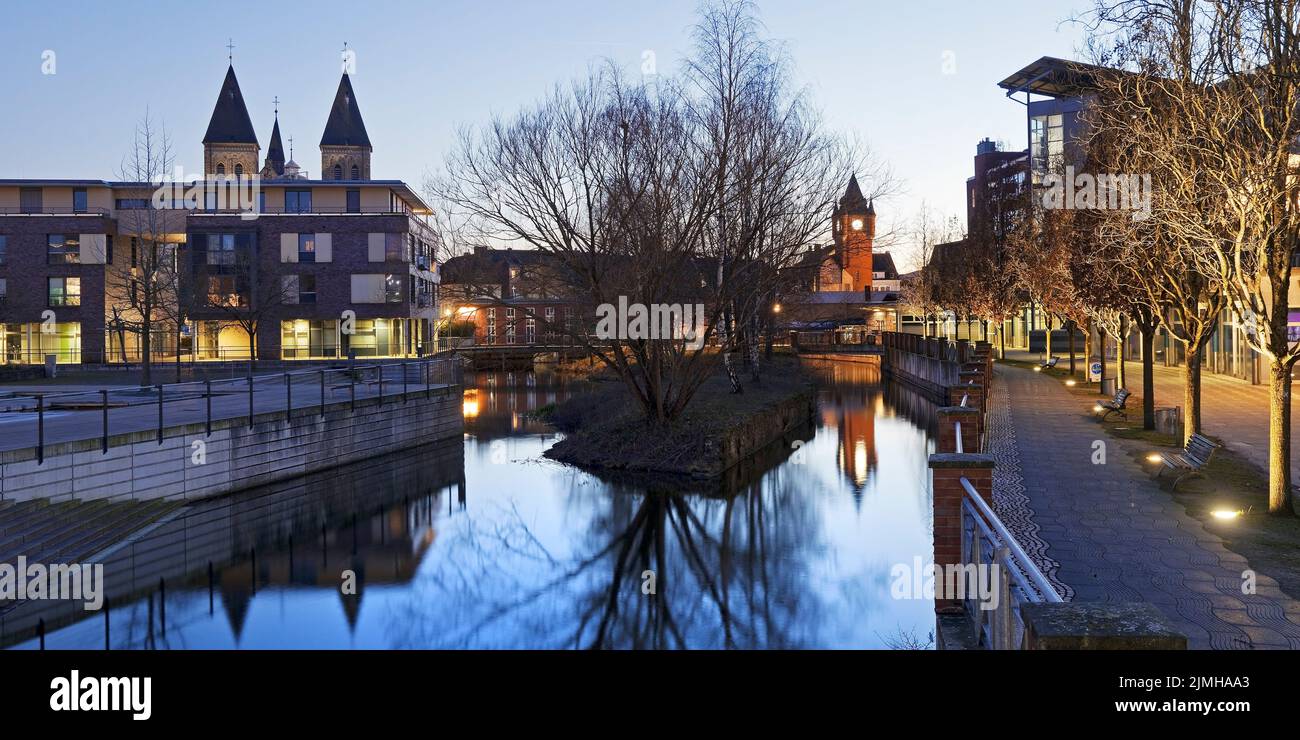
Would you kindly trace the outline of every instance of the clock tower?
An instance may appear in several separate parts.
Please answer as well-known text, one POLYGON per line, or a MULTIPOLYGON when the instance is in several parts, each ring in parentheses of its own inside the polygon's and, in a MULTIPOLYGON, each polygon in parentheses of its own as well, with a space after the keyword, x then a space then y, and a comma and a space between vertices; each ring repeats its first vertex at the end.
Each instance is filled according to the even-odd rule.
POLYGON ((873 203, 865 198, 856 179, 853 175, 832 217, 832 231, 838 260, 853 291, 861 291, 869 297, 873 273, 872 266, 873 262, 872 251, 875 232, 876 214, 873 203))

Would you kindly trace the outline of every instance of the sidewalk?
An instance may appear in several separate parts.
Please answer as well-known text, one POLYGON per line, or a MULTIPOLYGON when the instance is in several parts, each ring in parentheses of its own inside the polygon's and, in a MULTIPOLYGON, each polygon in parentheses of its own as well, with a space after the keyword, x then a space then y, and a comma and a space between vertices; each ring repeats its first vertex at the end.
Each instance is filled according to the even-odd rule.
MULTIPOLYGON (((1202 424, 1206 433, 1221 440, 1226 446, 1263 470, 1268 469, 1268 385, 1256 385, 1228 376, 1202 372, 1202 424)), ((1157 364, 1154 369, 1155 403, 1157 407, 1184 406, 1184 370, 1180 367, 1167 367, 1157 364)), ((1141 420, 1141 404, 1138 398, 1142 395, 1141 362, 1126 362, 1127 384, 1136 397, 1129 402, 1130 418, 1141 420)), ((1296 433, 1295 425, 1300 417, 1300 394, 1294 394, 1293 399, 1292 469, 1294 481, 1300 483, 1300 434, 1296 433)), ((1019 350, 1011 350, 1007 352, 1007 359, 1038 362, 1038 355, 1019 350)), ((1064 356, 1058 365, 1059 369, 1068 369, 1068 356, 1064 356)), ((1112 361, 1107 367, 1107 375, 1113 375, 1117 369, 1112 361)), ((1082 357, 1078 361, 1082 372, 1082 357)))
POLYGON ((1000 468, 1019 469, 1019 478, 994 493, 1001 509, 1011 501, 1009 521, 1031 523, 1032 538, 1043 542, 1042 564, 1076 601, 1153 603, 1188 637, 1190 648, 1241 649, 1300 649, 1300 603, 1283 593, 1274 579, 1258 571, 1256 594, 1242 595, 1241 587, 1248 560, 1226 548, 1222 537, 1209 530, 1149 478, 1143 468, 1089 420, 1079 401, 1055 380, 1024 369, 998 365, 992 404, 1008 407, 1010 423, 990 430, 990 443, 1000 468), (1107 442, 1106 465, 1091 463, 1096 440, 1107 442))

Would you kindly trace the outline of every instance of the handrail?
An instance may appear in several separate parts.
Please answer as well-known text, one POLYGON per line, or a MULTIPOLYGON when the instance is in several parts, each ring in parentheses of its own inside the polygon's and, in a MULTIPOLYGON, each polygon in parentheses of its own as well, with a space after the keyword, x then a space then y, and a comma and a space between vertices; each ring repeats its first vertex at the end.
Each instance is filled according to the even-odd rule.
POLYGON ((1052 603, 1060 603, 1064 601, 1043 574, 1018 544, 1015 539, 988 505, 976 491, 968 479, 963 477, 959 480, 966 494, 965 498, 976 510, 1001 541, 1001 545, 1009 549, 1017 567, 1022 570, 1044 601, 1052 603))
POLYGON ((247 395, 247 411, 231 416, 228 412, 217 418, 247 418, 251 427, 259 410, 255 402, 255 391, 259 386, 283 393, 274 400, 279 409, 291 414, 314 410, 324 416, 327 405, 338 402, 334 392, 346 389, 344 401, 356 406, 358 385, 379 384, 376 394, 367 393, 362 397, 377 398, 382 405, 386 395, 399 396, 404 404, 413 393, 423 393, 428 399, 434 387, 452 387, 460 384, 458 362, 455 358, 430 356, 396 363, 350 364, 342 367, 306 369, 212 380, 203 380, 145 386, 130 385, 99 389, 51 393, 35 392, 0 395, 0 412, 36 413, 36 439, 34 447, 38 464, 44 463, 46 441, 45 428, 47 412, 56 410, 59 403, 78 398, 85 399, 76 406, 63 409, 75 412, 101 412, 99 435, 103 452, 108 452, 110 434, 109 409, 157 406, 157 439, 163 443, 166 404, 204 399, 204 416, 194 420, 203 422, 210 435, 213 421, 213 388, 222 384, 238 386, 237 393, 247 395), (293 385, 312 385, 308 402, 294 404, 293 385), (341 374, 346 378, 346 385, 332 385, 326 382, 330 374, 341 374), (399 392, 386 393, 384 385, 386 373, 399 392), (412 368, 418 373, 414 381, 409 377, 412 368), (374 380, 366 379, 373 372, 374 380))

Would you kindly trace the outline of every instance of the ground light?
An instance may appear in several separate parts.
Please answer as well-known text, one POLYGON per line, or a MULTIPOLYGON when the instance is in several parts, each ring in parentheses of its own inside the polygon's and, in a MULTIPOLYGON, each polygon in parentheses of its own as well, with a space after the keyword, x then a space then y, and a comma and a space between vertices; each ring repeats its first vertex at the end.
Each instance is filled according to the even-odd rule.
POLYGON ((1217 519, 1226 521, 1236 519, 1241 516, 1242 512, 1238 510, 1217 509, 1212 512, 1212 516, 1217 519))
POLYGON ((1069 387, 1073 387, 1077 385, 1077 381, 1073 379, 1069 379, 1065 381, 1065 385, 1069 387))
POLYGON ((1034 367, 1034 372, 1041 372, 1042 368, 1040 367, 1034 367))
POLYGON ((1159 463, 1163 461, 1163 456, 1158 453, 1151 453, 1146 458, 1148 462, 1155 463, 1159 463))
POLYGON ((1096 404, 1095 406, 1094 404, 1094 412, 1096 413, 1100 413, 1104 410, 1102 406, 1100 404, 1096 404))

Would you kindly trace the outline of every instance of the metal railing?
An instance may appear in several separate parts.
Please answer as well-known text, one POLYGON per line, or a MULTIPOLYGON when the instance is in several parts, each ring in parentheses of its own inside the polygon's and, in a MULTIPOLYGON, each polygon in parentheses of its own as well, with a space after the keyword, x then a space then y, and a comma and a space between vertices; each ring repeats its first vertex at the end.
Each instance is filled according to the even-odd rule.
MULTIPOLYGON (((126 386, 60 393, 30 393, 12 392, 0 394, 0 414, 30 414, 35 423, 30 440, 39 463, 44 463, 48 422, 58 420, 63 429, 58 442, 100 438, 102 452, 108 453, 110 435, 154 430, 161 445, 166 426, 204 422, 206 434, 211 435, 214 420, 246 418, 251 428, 258 414, 283 411, 290 415, 317 414, 324 417, 327 405, 349 402, 354 410, 359 400, 377 399, 379 404, 407 402, 413 396, 431 397, 434 390, 462 384, 460 361, 446 357, 405 361, 388 364, 352 364, 345 367, 320 368, 231 378, 145 386, 126 386), (111 424, 110 411, 117 411, 116 422, 111 424), (75 414, 72 422, 60 421, 69 414, 75 414), (156 409, 156 417, 141 408, 156 409), (96 427, 98 434, 85 432, 96 427)), ((12 423, 6 427, 9 442, 22 436, 21 427, 12 423)))
POLYGON ((964 607, 974 623, 975 632, 982 646, 991 649, 1024 649, 1024 624, 1020 614, 1021 605, 1027 603, 1058 603, 1064 601, 969 481, 963 477, 960 481, 964 490, 961 519, 961 558, 963 566, 974 565, 977 571, 986 571, 996 578, 996 607, 991 609, 970 589, 966 589, 964 607))

